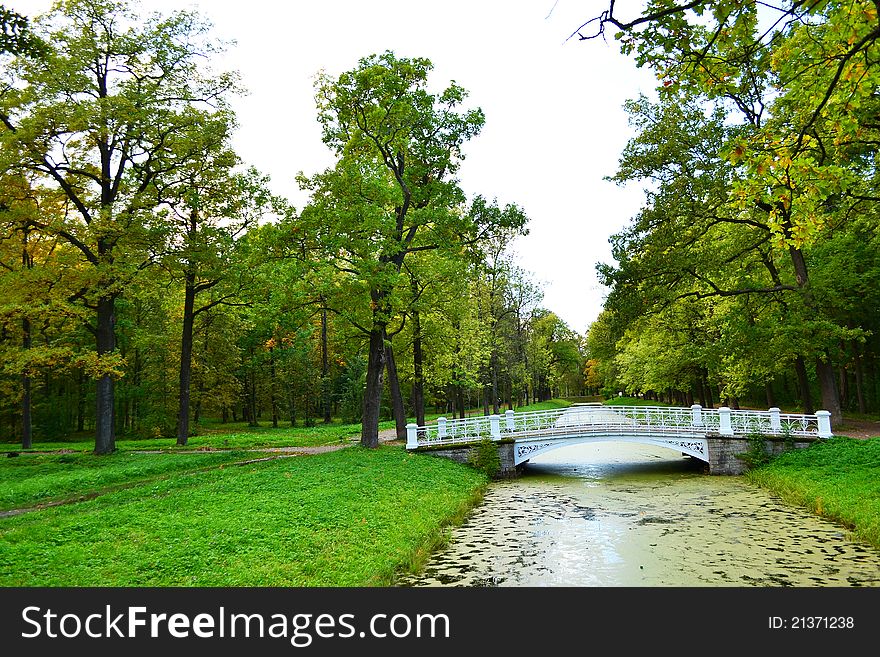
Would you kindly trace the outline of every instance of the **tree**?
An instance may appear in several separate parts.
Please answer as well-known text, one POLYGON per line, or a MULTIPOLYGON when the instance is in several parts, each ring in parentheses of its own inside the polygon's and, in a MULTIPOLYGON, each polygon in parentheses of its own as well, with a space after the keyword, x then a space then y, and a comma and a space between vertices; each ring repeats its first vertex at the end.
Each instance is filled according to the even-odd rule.
POLYGON ((394 314, 393 294, 400 285, 400 274, 407 255, 424 250, 453 249, 464 240, 478 239, 483 228, 472 215, 457 209, 464 197, 454 177, 462 158, 461 146, 481 130, 484 120, 481 110, 460 110, 467 93, 454 82, 438 95, 427 91, 427 77, 433 65, 426 59, 405 59, 388 52, 361 59, 357 68, 336 78, 320 75, 317 84, 317 100, 324 141, 340 158, 335 167, 300 183, 312 191, 312 202, 302 215, 309 226, 325 226, 323 234, 326 249, 339 269, 362 281, 370 297, 369 346, 361 443, 368 447, 378 446, 378 423, 386 356, 386 330, 394 314))
MULTIPOLYGON (((575 32, 582 39, 595 38, 614 25, 624 53, 635 53, 637 64, 653 67, 661 81, 661 100, 683 92, 724 111, 727 125, 738 124, 738 129, 716 154, 734 165, 728 208, 758 219, 766 228, 773 248, 787 255, 801 306, 812 316, 822 316, 823 304, 812 286, 806 251, 878 201, 873 157, 877 136, 875 92, 880 75, 877 63, 880 26, 876 4, 870 1, 813 3, 788 2, 775 6, 752 1, 726 0, 698 0, 679 4, 665 0, 649 3, 639 17, 622 21, 615 16, 615 4, 575 32)), ((833 374, 833 333, 813 332, 812 343, 825 343, 814 357, 824 405, 839 422, 840 404, 833 374)))
POLYGON ((32 188, 28 180, 19 176, 0 177, 0 286, 5 291, 0 307, 0 324, 4 346, 3 373, 14 375, 20 383, 19 391, 21 420, 20 425, 22 449, 30 449, 33 437, 33 401, 34 380, 43 368, 54 366, 62 369, 74 360, 74 350, 67 344, 61 345, 47 338, 44 344, 34 344, 34 337, 47 337, 49 332, 64 327, 72 313, 67 300, 73 292, 70 286, 76 277, 64 274, 65 270, 76 269, 76 262, 69 250, 59 247, 58 240, 34 230, 34 222, 62 211, 58 196, 49 190, 32 188), (12 337, 17 336, 18 344, 14 345, 12 337))
MULTIPOLYGON (((238 161, 226 143, 228 121, 215 121, 217 133, 212 138, 213 144, 206 144, 200 148, 206 154, 186 173, 181 172, 178 196, 168 207, 174 231, 172 235, 169 263, 172 274, 182 278, 184 289, 178 402, 177 445, 187 445, 189 432, 194 320, 201 314, 221 304, 228 305, 242 303, 242 291, 253 278, 238 264, 241 254, 236 251, 237 239, 263 216, 283 205, 267 190, 267 180, 253 169, 240 174, 230 170, 238 161), (200 304, 196 300, 210 292, 210 299, 200 304)), ((205 130, 203 136, 210 135, 211 130, 205 130)))
POLYGON ((27 18, 11 10, 0 4, 0 54, 23 55, 38 57, 45 52, 46 48, 44 43, 36 36, 30 28, 27 18))
POLYGON ((104 454, 115 450, 114 405, 114 374, 118 359, 115 328, 116 301, 133 278, 154 259, 155 246, 162 244, 166 227, 155 211, 176 174, 204 155, 190 140, 193 128, 223 105, 223 97, 235 87, 232 75, 210 76, 203 73, 200 63, 217 48, 206 40, 207 27, 194 14, 179 12, 165 18, 155 16, 141 21, 122 0, 70 0, 36 23, 36 29, 51 49, 38 63, 23 57, 12 62, 9 79, 0 92, 0 146, 0 171, 22 171, 55 186, 63 193, 70 212, 59 218, 33 224, 40 230, 62 239, 78 250, 91 275, 79 297, 95 314, 94 331, 98 361, 95 453, 104 454))

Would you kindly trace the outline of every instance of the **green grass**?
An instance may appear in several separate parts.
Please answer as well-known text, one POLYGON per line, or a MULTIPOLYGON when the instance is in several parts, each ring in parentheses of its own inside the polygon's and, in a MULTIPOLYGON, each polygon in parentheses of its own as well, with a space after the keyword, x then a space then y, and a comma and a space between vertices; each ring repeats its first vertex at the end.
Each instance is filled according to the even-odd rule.
POLYGON ((769 464, 751 471, 747 475, 749 480, 767 488, 788 502, 807 507, 814 512, 844 524, 852 530, 854 536, 880 548, 880 438, 865 440, 836 437, 825 441, 818 442, 806 449, 789 451, 772 460, 769 464))
POLYGON ((625 397, 614 397, 604 402, 605 405, 645 406, 670 406, 670 404, 653 400, 650 400, 633 397, 625 397))
POLYGON ((15 458, 0 458, 0 511, 33 506, 42 503, 91 495, 113 487, 180 473, 214 467, 237 461, 243 461, 262 457, 260 453, 238 451, 234 452, 159 454, 142 454, 119 452, 102 457, 86 454, 23 454, 15 458))
MULTIPOLYGON (((312 446, 336 444, 360 437, 361 424, 319 424, 313 427, 281 427, 274 429, 270 426, 248 427, 243 423, 232 425, 214 425, 212 429, 190 438, 186 447, 176 447, 176 438, 117 438, 116 445, 119 450, 151 450, 160 449, 174 451, 208 449, 246 449, 287 446, 312 446)), ((79 435, 69 439, 33 443, 33 451, 73 450, 87 453, 94 449, 94 435, 79 435)), ((20 446, 13 443, 4 443, 0 448, 0 452, 21 451, 20 446)), ((394 427, 394 422, 381 422, 380 430, 394 427)))
POLYGON ((359 586, 392 584, 396 572, 416 569, 444 536, 444 525, 461 518, 481 494, 487 478, 477 471, 445 459, 405 453, 401 446, 368 450, 355 447, 310 457, 298 457, 161 479, 104 495, 92 500, 0 519, 0 586, 359 586))
POLYGON ((571 402, 560 399, 553 399, 543 402, 539 402, 524 406, 515 409, 516 412, 521 412, 545 410, 551 410, 557 408, 562 408, 571 406, 571 402))

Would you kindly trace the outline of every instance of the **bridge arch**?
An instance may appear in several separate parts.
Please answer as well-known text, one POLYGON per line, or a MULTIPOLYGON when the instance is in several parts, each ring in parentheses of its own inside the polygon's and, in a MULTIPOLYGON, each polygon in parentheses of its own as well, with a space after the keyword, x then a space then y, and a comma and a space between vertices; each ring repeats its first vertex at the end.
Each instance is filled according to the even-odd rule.
POLYGON ((686 454, 709 464, 709 447, 706 439, 691 436, 683 437, 665 437, 638 435, 598 435, 561 437, 550 440, 532 439, 518 440, 514 442, 514 464, 519 465, 537 456, 562 448, 578 444, 602 442, 625 442, 649 445, 665 448, 686 454))

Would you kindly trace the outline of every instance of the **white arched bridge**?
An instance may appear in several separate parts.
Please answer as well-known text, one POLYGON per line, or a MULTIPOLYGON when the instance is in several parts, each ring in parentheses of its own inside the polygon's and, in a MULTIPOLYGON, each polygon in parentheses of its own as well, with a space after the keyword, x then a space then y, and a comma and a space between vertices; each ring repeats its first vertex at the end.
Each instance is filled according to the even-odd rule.
POLYGON ((503 415, 493 415, 451 420, 440 417, 437 422, 425 426, 407 425, 407 449, 439 451, 461 460, 462 449, 486 439, 508 446, 508 471, 536 456, 566 446, 581 443, 607 441, 627 441, 669 448, 706 462, 713 473, 735 473, 743 468, 734 463, 737 454, 747 451, 749 439, 764 435, 770 451, 780 451, 787 446, 805 446, 814 440, 832 437, 829 411, 819 411, 813 415, 781 413, 777 407, 766 411, 719 409, 704 409, 697 405, 687 408, 678 407, 593 405, 587 404, 541 411, 520 412, 508 411, 503 415))

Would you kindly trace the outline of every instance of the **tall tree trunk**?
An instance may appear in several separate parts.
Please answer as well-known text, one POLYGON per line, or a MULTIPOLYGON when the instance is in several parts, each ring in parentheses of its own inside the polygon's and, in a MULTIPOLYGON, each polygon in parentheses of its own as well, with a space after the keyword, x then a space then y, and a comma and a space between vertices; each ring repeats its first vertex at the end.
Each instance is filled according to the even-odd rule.
POLYGON ((256 385, 256 371, 255 369, 250 372, 250 386, 248 394, 248 404, 249 426, 254 427, 259 427, 257 416, 256 385))
MULTIPOLYGON (((368 360, 363 407, 361 446, 368 448, 375 448, 379 446, 378 435, 378 428, 383 386, 383 374, 385 370, 386 349, 384 344, 385 324, 378 316, 378 308, 374 311, 373 322, 370 334, 368 360)), ((378 300, 374 297, 374 303, 378 300)))
POLYGON ((289 415, 290 427, 296 427, 297 418, 296 417, 296 401, 294 392, 291 386, 288 391, 288 399, 289 415))
POLYGON ((815 410, 813 403, 805 362, 802 356, 798 356, 795 360, 795 369, 797 378, 797 382, 801 398, 802 410, 804 414, 813 414, 815 410))
MULTIPOLYGON (((101 455, 115 452, 115 441, 114 404, 115 382, 110 374, 106 373, 99 377, 96 384, 96 422, 95 453, 101 455)), ((99 356, 111 354, 115 349, 115 299, 112 295, 99 298, 97 305, 97 325, 96 334, 97 352, 99 356)))
POLYGON ((712 409, 714 408, 714 401, 712 393, 711 387, 708 381, 708 372, 704 367, 703 374, 703 383, 706 394, 707 408, 712 409))
POLYGON ((256 367, 254 350, 252 346, 249 350, 251 366, 249 374, 246 380, 247 389, 246 410, 248 426, 255 427, 259 426, 257 418, 256 407, 256 367))
POLYGON ((765 381, 765 390, 766 400, 768 408, 772 408, 776 407, 776 402, 772 384, 773 383, 769 381, 765 381))
POLYGON ((274 348, 269 348, 270 364, 270 374, 271 378, 270 385, 270 401, 271 405, 272 427, 274 428, 278 428, 278 409, 276 393, 276 373, 274 353, 274 348))
MULTIPOLYGON (((142 374, 142 362, 140 350, 135 348, 134 353, 134 357, 132 381, 132 386, 137 389, 140 387, 142 374)), ((140 421, 142 405, 140 401, 140 394, 136 395, 132 405, 132 429, 137 430, 140 425, 140 421)))
MULTIPOLYGON (((839 423, 842 419, 839 392, 835 383, 833 369, 829 362, 816 357, 816 374, 820 384, 820 392, 824 409, 831 413, 831 423, 839 423)), ((802 251, 792 246, 788 249, 795 271, 796 280, 799 288, 803 294, 806 307, 812 312, 819 314, 810 288, 808 272, 805 259, 802 251)))
POLYGON ((836 384, 834 369, 829 362, 823 361, 817 357, 816 360, 816 371, 820 386, 823 408, 831 413, 830 419, 833 425, 842 422, 842 412, 840 404, 840 399, 836 384))
MULTIPOLYGON (((413 367, 414 371, 413 386, 413 402, 416 421, 416 425, 423 426, 426 424, 425 417, 423 382, 423 355, 421 337, 420 313, 415 308, 412 312, 413 332, 413 367)), ((417 292, 415 281, 413 281, 413 288, 417 292)))
POLYGON ((81 367, 77 372, 77 431, 82 433, 85 429, 85 401, 86 397, 85 388, 85 377, 83 369, 81 367))
POLYGON ((329 424, 332 422, 331 411, 331 395, 329 375, 328 333, 327 312, 327 308, 322 308, 321 315, 321 344, 322 376, 321 387, 323 420, 324 424, 329 424))
POLYGON ((398 374, 394 357, 393 347, 390 339, 386 344, 386 366, 390 393, 392 404, 392 409, 396 427, 396 435, 398 440, 406 440, 406 429, 407 419, 399 382, 398 374))
MULTIPOLYGON (((22 449, 30 449, 32 446, 32 415, 31 392, 31 376, 27 373, 21 374, 22 394, 21 404, 22 418, 21 422, 22 436, 22 449)), ((23 331, 22 343, 23 349, 27 351, 31 348, 31 327, 30 322, 26 317, 22 321, 22 333, 23 331)))
POLYGON ((496 350, 493 349, 491 356, 491 382, 492 412, 497 415, 500 413, 498 386, 498 359, 496 350))
POLYGON ((856 394, 857 398, 858 408, 860 414, 865 414, 867 410, 866 402, 864 392, 864 377, 861 357, 858 351, 859 347, 857 344, 854 344, 854 362, 856 394))
MULTIPOLYGON (((193 405, 193 414, 192 421, 197 427, 200 421, 203 407, 203 403, 206 386, 205 381, 206 378, 204 373, 198 377, 197 394, 195 403, 193 405)), ((205 327, 203 339, 203 354, 209 354, 210 342, 209 322, 205 322, 205 327)))
POLYGON ((192 263, 188 263, 184 281, 184 299, 183 324, 181 342, 181 353, 179 369, 179 395, 177 433, 177 445, 183 446, 187 445, 189 434, 193 338, 195 287, 195 273, 192 263))
MULTIPOLYGON (((23 372, 21 376, 22 393, 21 404, 22 418, 21 422, 22 436, 22 449, 30 449, 32 445, 32 411, 31 388, 31 378, 29 372, 23 372)), ((22 320, 22 347, 25 352, 29 351, 32 345, 31 322, 25 316, 22 320)), ((22 246, 22 264, 24 269, 33 269, 33 260, 28 249, 28 228, 23 231, 22 246)))

